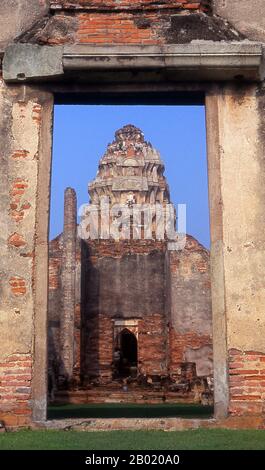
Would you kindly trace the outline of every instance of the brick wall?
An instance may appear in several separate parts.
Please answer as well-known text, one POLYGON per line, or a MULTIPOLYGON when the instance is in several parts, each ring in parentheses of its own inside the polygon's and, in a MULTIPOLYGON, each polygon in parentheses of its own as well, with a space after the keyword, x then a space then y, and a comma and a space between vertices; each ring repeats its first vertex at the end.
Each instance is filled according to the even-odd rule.
POLYGON ((86 322, 86 329, 82 331, 83 344, 84 346, 81 353, 81 372, 83 381, 99 380, 100 383, 106 383, 111 381, 112 377, 113 347, 113 324, 109 316, 103 315, 99 313, 89 317, 86 322))
POLYGON ((185 249, 181 251, 174 251, 169 253, 168 260, 169 279, 168 283, 171 302, 169 306, 170 330, 170 369, 172 373, 178 368, 180 362, 195 362, 197 366, 197 372, 199 376, 210 375, 213 370, 212 343, 212 324, 211 301, 210 260, 209 252, 192 237, 188 236, 185 249))
POLYGON ((162 42, 167 42, 167 32, 170 28, 172 11, 167 10, 168 6, 176 9, 175 14, 178 14, 182 11, 199 11, 201 6, 198 2, 181 3, 172 1, 163 6, 167 8, 158 8, 157 5, 150 8, 150 2, 145 2, 140 11, 131 7, 128 12, 128 1, 127 8, 123 11, 119 10, 113 10, 106 13, 103 11, 99 13, 95 12, 85 12, 77 15, 77 29, 75 41, 78 43, 115 44, 119 44, 123 43, 130 44, 158 44, 162 42))
POLYGON ((72 380, 74 364, 74 316, 76 300, 76 294, 75 290, 76 284, 76 238, 77 200, 75 191, 71 188, 66 188, 64 200, 64 223, 63 240, 62 275, 61 279, 62 283, 62 310, 60 320, 60 351, 61 355, 60 368, 60 372, 61 380, 65 380, 67 381, 72 380))
POLYGON ((179 368, 179 364, 188 361, 186 354, 187 350, 189 349, 197 351, 198 360, 201 349, 204 357, 203 361, 207 362, 207 370, 209 367, 212 368, 210 363, 208 366, 208 362, 212 361, 212 335, 201 335, 192 330, 184 334, 179 333, 175 331, 176 330, 171 326, 169 339, 170 343, 170 360, 169 367, 172 373, 179 368), (209 356, 208 361, 204 351, 205 346, 209 348, 209 356))
POLYGON ((52 376, 53 383, 58 377, 60 357, 60 318, 62 310, 62 282, 61 277, 62 271, 63 239, 61 234, 49 243, 49 294, 48 317, 49 326, 48 333, 48 365, 50 380, 52 376))
MULTIPOLYGON (((83 330, 84 340, 87 346, 83 358, 83 376, 89 380, 98 379, 101 384, 112 381, 112 371, 114 340, 114 325, 109 316, 99 315, 90 316, 86 324, 86 332, 83 330)), ((159 313, 155 313, 139 321, 137 329, 138 331, 138 353, 139 373, 145 375, 167 375, 167 349, 166 345, 167 341, 165 317, 159 313)))
POLYGON ((34 337, 36 325, 36 313, 34 305, 36 280, 35 271, 39 261, 35 255, 38 242, 36 235, 36 215, 38 207, 37 195, 38 187, 40 131, 42 121, 44 116, 43 103, 44 96, 39 96, 29 87, 25 86, 22 97, 20 88, 12 87, 12 90, 8 89, 0 78, 0 137, 2 142, 0 187, 1 197, 0 205, 1 231, 0 241, 1 251, 1 287, 0 306, 1 328, 0 357, 0 420, 4 421, 7 426, 28 424, 32 418, 33 409, 36 410, 36 398, 34 386, 35 371, 33 366, 34 342, 34 337))
MULTIPOLYGON (((49 306, 48 310, 49 332, 48 339, 49 373, 54 383, 58 379, 60 359, 60 335, 61 317, 63 308, 62 295, 62 275, 63 253, 63 237, 62 234, 49 242, 49 306)), ((74 340, 73 344, 74 348, 74 382, 78 384, 80 380, 81 342, 81 316, 80 293, 80 276, 81 254, 80 245, 77 243, 76 252, 76 290, 74 322, 74 340)))
POLYGON ((161 372, 160 362, 165 362, 165 349, 166 336, 164 326, 165 322, 164 283, 165 270, 164 255, 166 246, 164 242, 146 241, 125 241, 116 242, 108 240, 97 242, 89 242, 84 246, 82 261, 83 265, 82 276, 82 323, 83 327, 81 344, 83 357, 83 375, 101 376, 103 381, 111 378, 113 355, 113 343, 114 333, 112 320, 121 318, 126 319, 139 318, 139 359, 146 363, 147 372, 152 373, 161 372))
MULTIPOLYGON (((177 252, 171 255, 171 278, 167 278, 166 243, 152 240, 123 241, 117 242, 109 240, 90 241, 77 246, 76 261, 82 265, 76 276, 76 283, 81 285, 81 299, 76 298, 74 340, 74 381, 77 385, 83 379, 100 378, 100 382, 111 381, 113 354, 114 326, 113 319, 138 318, 138 348, 139 370, 142 374, 157 375, 175 374, 181 364, 195 362, 200 375, 209 375, 212 369, 212 347, 209 269, 209 253, 190 236, 184 258, 177 252), (172 288, 180 292, 182 297, 176 309, 174 305, 168 310, 167 295, 172 296, 168 289, 168 283, 173 280, 172 288), (180 317, 185 328, 185 322, 190 326, 187 330, 176 327, 176 316, 180 317), (177 275, 178 286, 173 282, 177 275), (201 288, 205 290, 204 296, 201 288)), ((62 248, 62 236, 50 242, 50 332, 52 331, 53 341, 50 337, 50 355, 54 344, 59 357, 58 341, 60 324, 61 268, 62 258, 60 252, 62 248)))
POLYGON ((216 20, 210 20, 214 23, 210 25, 208 17, 211 11, 211 2, 206 0, 201 1, 187 0, 162 0, 158 1, 148 0, 138 0, 132 3, 128 0, 116 1, 103 1, 99 0, 85 1, 62 1, 58 0, 51 3, 52 15, 43 23, 38 24, 19 38, 23 42, 30 42, 53 45, 70 43, 91 44, 138 44, 151 45, 167 43, 182 43, 189 42, 193 39, 225 39, 227 27, 216 20))
POLYGON ((231 349, 229 352, 229 374, 230 396, 230 411, 232 415, 261 414, 265 411, 264 402, 265 404, 265 354, 260 352, 250 351, 245 352, 235 349, 231 349))
POLYGON ((77 301, 75 306, 74 319, 74 354, 73 375, 73 380, 75 384, 79 384, 80 382, 81 359, 81 306, 79 302, 77 301))
POLYGON ((31 354, 13 354, 0 363, 0 395, 1 409, 0 418, 9 426, 14 426, 25 425, 31 422, 31 418, 32 410, 30 405, 31 393, 32 367, 32 358, 31 354))
POLYGON ((139 350, 138 354, 139 368, 139 372, 144 375, 167 375, 167 366, 168 362, 167 353, 167 342, 168 342, 166 317, 160 313, 154 313, 145 317, 139 323, 139 335, 138 346, 139 350))

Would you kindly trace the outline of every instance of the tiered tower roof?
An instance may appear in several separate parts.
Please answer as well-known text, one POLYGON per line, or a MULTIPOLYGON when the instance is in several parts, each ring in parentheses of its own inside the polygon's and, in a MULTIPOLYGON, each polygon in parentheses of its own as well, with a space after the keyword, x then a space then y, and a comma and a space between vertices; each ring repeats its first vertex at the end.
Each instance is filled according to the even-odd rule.
POLYGON ((151 144, 145 140, 143 132, 138 128, 133 125, 129 124, 118 130, 115 134, 115 139, 112 143, 108 145, 107 149, 100 161, 97 175, 93 182, 89 184, 89 192, 92 204, 97 204, 102 196, 108 196, 111 204, 117 203, 124 204, 136 203, 138 204, 151 203, 153 204, 157 202, 165 204, 170 202, 169 188, 164 173, 164 165, 159 153, 151 144))

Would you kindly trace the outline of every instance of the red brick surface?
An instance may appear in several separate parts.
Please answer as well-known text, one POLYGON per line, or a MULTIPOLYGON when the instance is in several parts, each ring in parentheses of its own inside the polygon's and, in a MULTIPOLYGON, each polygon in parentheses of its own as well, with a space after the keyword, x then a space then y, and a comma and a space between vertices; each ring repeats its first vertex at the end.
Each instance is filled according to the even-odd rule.
POLYGON ((167 334, 165 317, 158 312, 154 312, 154 314, 146 317, 139 322, 139 338, 138 342, 139 352, 139 372, 144 375, 163 375, 167 374, 167 334))
POLYGON ((21 178, 16 178, 12 183, 11 187, 10 196, 10 214, 12 218, 15 222, 21 222, 24 218, 26 211, 30 210, 31 204, 26 198, 26 193, 28 186, 28 182, 21 178))
POLYGON ((185 361, 185 353, 188 347, 195 350, 200 348, 204 346, 212 346, 212 337, 208 335, 201 335, 192 330, 186 334, 182 334, 175 332, 174 328, 170 328, 170 368, 172 372, 179 367, 179 363, 185 361))
POLYGON ((26 242, 22 235, 19 234, 15 232, 10 236, 8 240, 8 244, 17 248, 20 248, 25 246, 26 244, 26 242))
MULTIPOLYGON (((173 25, 175 15, 184 17, 198 13, 210 13, 210 2, 206 0, 201 1, 185 0, 180 1, 174 0, 137 0, 133 2, 126 0, 108 0, 76 1, 58 0, 51 3, 51 8, 54 13, 42 30, 37 29, 25 34, 27 38, 34 38, 33 42, 52 45, 72 43, 89 44, 160 44, 171 42, 172 31, 177 31, 180 27, 173 25)), ((189 36, 189 30, 197 27, 189 25, 186 30, 189 36)))
POLYGON ((9 278, 9 284, 11 289, 11 293, 16 296, 22 296, 26 294, 27 290, 25 278, 24 280, 23 278, 16 276, 9 278))
POLYGON ((131 13, 101 14, 89 14, 85 13, 78 16, 78 30, 76 39, 78 43, 91 43, 102 44, 106 43, 119 44, 123 43, 132 44, 158 44, 160 41, 158 32, 155 27, 155 21, 158 15, 151 13, 145 14, 144 18, 146 22, 149 22, 149 27, 141 28, 137 25, 136 17, 131 13))
POLYGON ((31 409, 30 405, 31 393, 32 363, 32 359, 30 354, 13 354, 15 355, 9 356, 0 363, 0 420, 4 421, 7 426, 21 426, 30 423, 31 419, 31 409))
POLYGON ((247 414, 262 414, 265 410, 264 406, 265 394, 265 354, 259 352, 251 351, 244 352, 232 348, 229 353, 229 374, 230 396, 230 411, 232 415, 241 416, 247 414))

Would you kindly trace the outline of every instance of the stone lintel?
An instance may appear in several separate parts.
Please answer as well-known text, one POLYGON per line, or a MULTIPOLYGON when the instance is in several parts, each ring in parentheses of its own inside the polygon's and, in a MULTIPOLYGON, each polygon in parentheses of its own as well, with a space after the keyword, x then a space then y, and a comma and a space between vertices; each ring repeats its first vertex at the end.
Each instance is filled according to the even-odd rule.
POLYGON ((3 61, 3 74, 5 81, 10 82, 55 79, 62 78, 72 72, 77 72, 82 76, 89 72, 90 78, 93 71, 99 71, 110 70, 114 71, 129 70, 168 70, 176 72, 176 80, 187 81, 202 80, 214 80, 229 81, 239 78, 252 81, 260 81, 263 77, 263 49, 262 44, 249 41, 235 42, 194 41, 188 44, 164 45, 160 46, 144 45, 129 46, 117 45, 108 45, 100 46, 87 44, 49 47, 27 44, 14 44, 9 46, 5 53, 3 61))

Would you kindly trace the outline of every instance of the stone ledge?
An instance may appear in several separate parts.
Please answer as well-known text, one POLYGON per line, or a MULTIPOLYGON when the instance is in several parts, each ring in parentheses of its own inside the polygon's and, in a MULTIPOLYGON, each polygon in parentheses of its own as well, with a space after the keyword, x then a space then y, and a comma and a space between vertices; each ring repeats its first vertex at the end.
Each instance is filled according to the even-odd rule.
POLYGON ((258 416, 235 416, 221 420, 213 419, 195 419, 173 418, 142 418, 98 419, 77 419, 55 420, 48 421, 41 423, 36 423, 31 427, 35 429, 60 430, 89 431, 93 432, 98 431, 131 430, 135 431, 140 430, 163 430, 167 432, 179 431, 203 428, 212 429, 265 429, 264 417, 258 416))
POLYGON ((168 69, 176 74, 176 81, 212 80, 225 81, 239 78, 243 80, 254 81, 261 81, 263 77, 263 44, 246 42, 238 43, 216 43, 209 41, 195 41, 190 44, 155 46, 94 46, 88 45, 58 46, 54 47, 25 44, 13 44, 7 48, 3 61, 3 77, 8 82, 22 82, 35 80, 66 78, 67 74, 75 72, 80 75, 91 74, 95 71, 149 70, 163 71, 168 69))
POLYGON ((131 2, 120 0, 117 2, 110 1, 86 0, 79 1, 63 0, 51 0, 50 7, 51 11, 65 10, 82 11, 107 11, 111 10, 118 11, 129 10, 131 11, 140 9, 142 10, 169 9, 174 10, 195 11, 202 10, 209 11, 210 9, 209 0, 201 0, 186 2, 188 1, 174 0, 150 0, 149 2, 141 0, 136 0, 131 2))

